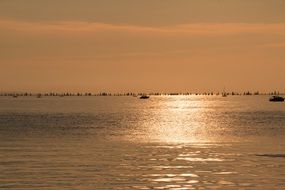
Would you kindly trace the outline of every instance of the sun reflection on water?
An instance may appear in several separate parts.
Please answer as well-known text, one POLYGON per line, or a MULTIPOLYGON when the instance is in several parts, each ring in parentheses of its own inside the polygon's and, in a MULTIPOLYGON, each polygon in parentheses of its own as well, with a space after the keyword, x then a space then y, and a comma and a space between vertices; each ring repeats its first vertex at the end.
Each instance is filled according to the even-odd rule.
POLYGON ((234 155, 226 155, 219 152, 223 148, 231 148, 231 143, 227 142, 219 143, 217 139, 221 136, 216 135, 224 128, 219 128, 219 124, 222 120, 221 117, 211 115, 215 109, 221 105, 219 100, 200 97, 191 97, 180 96, 176 97, 153 97, 150 101, 142 102, 144 112, 139 115, 137 122, 138 126, 133 128, 130 139, 134 140, 136 145, 139 144, 138 152, 140 152, 142 147, 147 149, 146 153, 149 159, 144 159, 145 164, 139 165, 137 168, 145 173, 139 177, 148 185, 133 187, 136 189, 152 189, 153 186, 156 189, 196 189, 203 186, 217 188, 223 186, 231 187, 235 185, 229 180, 220 180, 221 175, 224 178, 238 174, 231 167, 231 163, 235 161, 234 155), (223 163, 226 164, 231 168, 223 169, 216 167, 223 163))
POLYGON ((189 97, 179 96, 177 97, 166 97, 161 101, 155 101, 150 103, 155 104, 154 109, 148 110, 150 111, 149 115, 150 117, 146 120, 142 121, 141 125, 144 131, 143 140, 147 142, 179 143, 206 142, 211 142, 214 136, 207 131, 209 125, 214 126, 216 122, 209 119, 205 113, 213 106, 208 104, 215 104, 215 101, 209 101, 198 99, 194 97, 189 97))

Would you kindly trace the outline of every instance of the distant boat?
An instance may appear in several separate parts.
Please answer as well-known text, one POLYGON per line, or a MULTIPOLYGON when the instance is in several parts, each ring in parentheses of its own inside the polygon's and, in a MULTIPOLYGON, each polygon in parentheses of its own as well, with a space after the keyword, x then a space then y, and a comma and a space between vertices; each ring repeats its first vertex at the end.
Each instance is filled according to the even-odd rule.
POLYGON ((43 96, 41 94, 37 94, 37 98, 41 98, 43 96))
POLYGON ((146 95, 143 95, 139 98, 142 99, 149 99, 150 97, 146 95))
POLYGON ((285 99, 283 97, 279 96, 272 96, 269 100, 269 101, 274 102, 283 102, 285 99))
POLYGON ((16 95, 11 96, 14 98, 15 98, 19 97, 16 95))

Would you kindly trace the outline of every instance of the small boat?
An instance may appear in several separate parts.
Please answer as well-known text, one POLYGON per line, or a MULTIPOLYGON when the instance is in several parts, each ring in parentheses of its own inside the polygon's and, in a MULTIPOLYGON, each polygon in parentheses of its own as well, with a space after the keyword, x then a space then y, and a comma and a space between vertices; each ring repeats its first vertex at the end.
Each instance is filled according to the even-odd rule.
POLYGON ((149 99, 149 96, 145 95, 143 95, 139 98, 142 99, 149 99))
POLYGON ((15 94, 11 97, 16 98, 19 96, 15 94))
POLYGON ((41 94, 37 94, 37 98, 41 98, 43 96, 41 94))
POLYGON ((269 100, 269 101, 274 102, 283 102, 285 99, 283 97, 279 96, 272 96, 269 100))

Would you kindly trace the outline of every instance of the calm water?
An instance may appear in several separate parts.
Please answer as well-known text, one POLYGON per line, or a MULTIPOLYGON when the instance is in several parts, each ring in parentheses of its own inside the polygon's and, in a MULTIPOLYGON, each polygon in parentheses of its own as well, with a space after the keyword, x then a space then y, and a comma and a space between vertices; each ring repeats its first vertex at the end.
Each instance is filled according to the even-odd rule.
POLYGON ((215 96, 173 96, 171 97, 152 97, 148 100, 142 100, 132 97, 46 97, 39 99, 32 97, 6 98, 0 97, 0 189, 27 189, 31 190, 46 189, 78 189, 82 190, 105 189, 212 189, 285 189, 285 103, 270 103, 267 96, 233 97, 224 98, 215 96))

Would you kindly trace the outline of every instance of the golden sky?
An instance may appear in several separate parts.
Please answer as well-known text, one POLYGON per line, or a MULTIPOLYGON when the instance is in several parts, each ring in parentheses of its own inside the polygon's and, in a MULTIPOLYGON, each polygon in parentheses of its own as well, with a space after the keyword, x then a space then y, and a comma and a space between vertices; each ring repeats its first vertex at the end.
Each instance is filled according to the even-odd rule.
POLYGON ((139 0, 81 0, 0 0, 0 91, 89 91, 93 92, 104 91, 114 92, 135 91, 161 91, 165 92, 174 91, 220 91, 224 88, 237 91, 252 90, 269 91, 276 90, 285 92, 285 0, 139 0))

